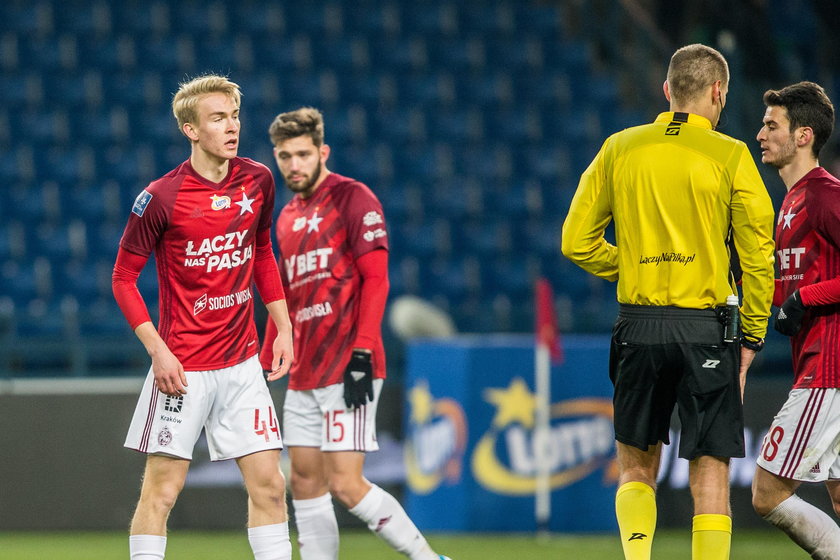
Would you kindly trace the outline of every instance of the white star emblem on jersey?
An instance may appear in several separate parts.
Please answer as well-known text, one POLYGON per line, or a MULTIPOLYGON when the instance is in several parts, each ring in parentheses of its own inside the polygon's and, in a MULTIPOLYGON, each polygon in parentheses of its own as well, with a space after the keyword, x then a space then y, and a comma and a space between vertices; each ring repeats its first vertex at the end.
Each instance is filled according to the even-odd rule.
POLYGON ((247 195, 243 191, 242 196, 243 196, 242 200, 234 203, 241 207, 240 214, 241 216, 247 211, 253 214, 253 210, 251 206, 255 199, 248 199, 247 195))
POLYGON ((308 221, 307 219, 308 226, 307 233, 315 231, 315 232, 319 232, 319 223, 324 220, 320 216, 319 218, 316 211, 308 221))
POLYGON ((784 222, 783 227, 783 229, 787 228, 791 228, 791 222, 793 218, 793 217, 797 214, 792 212, 792 208, 790 208, 787 214, 783 215, 784 222))

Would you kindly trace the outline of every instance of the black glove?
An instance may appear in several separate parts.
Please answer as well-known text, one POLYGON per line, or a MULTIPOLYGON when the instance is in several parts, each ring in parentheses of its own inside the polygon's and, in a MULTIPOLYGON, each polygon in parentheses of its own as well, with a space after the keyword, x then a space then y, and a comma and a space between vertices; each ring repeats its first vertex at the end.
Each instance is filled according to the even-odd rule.
POLYGON ((349 409, 361 407, 374 398, 373 385, 373 376, 372 357, 371 353, 358 350, 353 350, 352 355, 344 374, 344 400, 347 408, 349 409))
POLYGON ((806 309, 806 307, 802 304, 800 295, 798 289, 788 297, 783 303, 775 317, 774 322, 774 329, 787 336, 793 336, 799 332, 806 309))

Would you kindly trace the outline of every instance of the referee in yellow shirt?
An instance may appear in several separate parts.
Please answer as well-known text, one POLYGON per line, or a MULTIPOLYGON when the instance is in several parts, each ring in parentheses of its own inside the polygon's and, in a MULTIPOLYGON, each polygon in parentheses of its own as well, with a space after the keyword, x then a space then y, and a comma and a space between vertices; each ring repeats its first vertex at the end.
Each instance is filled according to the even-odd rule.
POLYGON ((614 424, 620 475, 615 507, 626 560, 649 560, 656 519, 655 485, 662 443, 669 443, 669 423, 676 403, 682 424, 679 456, 690 460, 689 475, 694 507, 692 554, 693 560, 728 559, 731 540, 731 511, 729 505, 729 458, 744 456, 742 397, 746 371, 763 344, 774 286, 773 253, 774 209, 746 144, 714 131, 726 102, 729 78, 728 63, 718 51, 702 44, 683 46, 672 55, 663 89, 671 110, 658 116, 653 123, 627 129, 609 137, 581 178, 562 231, 562 253, 589 273, 618 283, 617 296, 620 307, 611 342, 610 374, 614 387, 614 424), (726 297, 738 293, 730 268, 729 240, 734 241, 742 269, 741 337, 725 343, 726 297), (603 232, 612 219, 615 223, 616 245, 607 242, 603 232))

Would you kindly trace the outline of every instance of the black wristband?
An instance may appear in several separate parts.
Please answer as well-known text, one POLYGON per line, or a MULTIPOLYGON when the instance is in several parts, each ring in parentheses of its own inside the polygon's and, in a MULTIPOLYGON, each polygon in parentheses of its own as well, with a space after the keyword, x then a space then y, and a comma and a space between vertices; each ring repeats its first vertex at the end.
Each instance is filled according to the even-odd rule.
POLYGON ((746 348, 755 352, 759 352, 763 349, 765 344, 764 339, 759 338, 749 335, 742 335, 740 339, 741 345, 746 348))

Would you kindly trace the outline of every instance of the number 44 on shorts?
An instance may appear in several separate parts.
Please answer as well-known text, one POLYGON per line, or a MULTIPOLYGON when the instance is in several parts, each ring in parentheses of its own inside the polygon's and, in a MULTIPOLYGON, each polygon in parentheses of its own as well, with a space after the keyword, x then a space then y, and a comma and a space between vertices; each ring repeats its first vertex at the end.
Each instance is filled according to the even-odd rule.
POLYGON ((254 409, 254 429, 256 434, 264 437, 267 443, 270 439, 270 433, 274 433, 276 439, 280 440, 280 432, 278 423, 275 415, 272 410, 272 407, 268 407, 267 417, 268 419, 268 425, 266 425, 266 419, 261 420, 260 409, 254 409))

